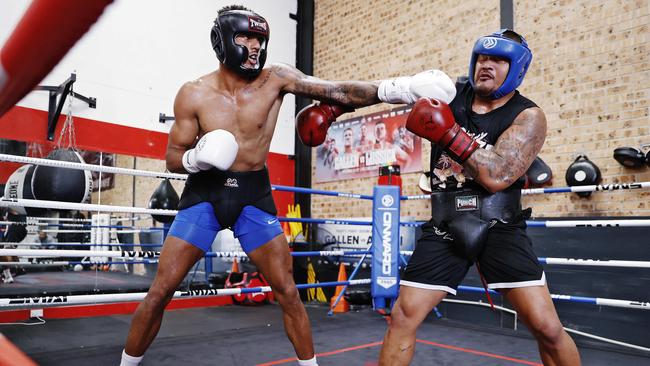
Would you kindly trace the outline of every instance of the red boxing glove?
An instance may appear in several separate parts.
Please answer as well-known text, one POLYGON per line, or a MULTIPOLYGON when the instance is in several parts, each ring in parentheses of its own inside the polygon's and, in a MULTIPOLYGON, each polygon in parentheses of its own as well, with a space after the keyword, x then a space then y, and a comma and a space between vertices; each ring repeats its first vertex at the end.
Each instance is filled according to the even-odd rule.
POLYGON ((466 133, 456 122, 449 105, 436 99, 420 98, 414 105, 407 119, 406 128, 413 133, 439 145, 455 160, 461 164, 466 161, 480 145, 466 133))
POLYGON ((325 140, 327 135, 327 131, 331 124, 335 121, 337 117, 345 113, 355 111, 350 107, 339 105, 330 105, 322 103, 318 104, 314 103, 302 109, 296 116, 296 127, 300 138, 303 144, 307 146, 313 147, 321 145, 325 140))

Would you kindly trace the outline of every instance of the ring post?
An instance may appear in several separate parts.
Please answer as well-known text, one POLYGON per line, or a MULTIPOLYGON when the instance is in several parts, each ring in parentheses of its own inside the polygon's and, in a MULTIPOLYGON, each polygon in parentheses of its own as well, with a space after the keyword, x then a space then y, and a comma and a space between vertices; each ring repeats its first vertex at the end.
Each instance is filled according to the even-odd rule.
POLYGON ((390 186, 380 185, 374 187, 372 237, 373 246, 372 251, 373 255, 371 273, 372 280, 371 285, 371 292, 374 310, 383 310, 390 309, 392 302, 398 295, 398 268, 400 217, 400 192, 398 186, 390 186))

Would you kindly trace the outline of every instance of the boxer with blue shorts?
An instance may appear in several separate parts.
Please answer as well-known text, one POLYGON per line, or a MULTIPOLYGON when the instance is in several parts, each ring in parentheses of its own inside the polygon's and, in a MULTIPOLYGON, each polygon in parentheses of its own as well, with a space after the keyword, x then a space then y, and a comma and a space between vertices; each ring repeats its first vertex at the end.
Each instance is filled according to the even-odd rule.
MULTIPOLYGON (((265 67, 270 33, 269 23, 262 16, 240 5, 229 5, 219 10, 210 28, 210 41, 219 61, 218 68, 184 83, 180 88, 174 101, 174 122, 169 131, 165 162, 169 172, 189 174, 179 205, 179 211, 163 244, 155 277, 146 296, 134 314, 122 354, 121 366, 137 366, 159 331, 166 306, 197 261, 202 259, 220 230, 231 227, 251 262, 268 282, 281 309, 286 334, 293 347, 300 366, 318 366, 314 350, 310 323, 293 278, 293 261, 289 246, 277 219, 266 165, 272 142, 283 144, 294 140, 294 134, 283 130, 273 136, 285 95, 292 94, 325 102, 304 108, 297 117, 296 126, 299 138, 309 146, 316 146, 324 141, 328 127, 342 113, 383 101, 391 103, 413 103, 418 96, 448 97, 448 91, 456 92, 448 76, 432 70, 420 73, 413 79, 403 77, 380 82, 346 81, 329 81, 306 75, 293 66, 279 62, 265 67), (446 80, 448 88, 435 81, 446 80)), ((181 47, 176 50, 178 58, 190 59, 195 57, 181 47)), ((286 171, 289 166, 281 166, 276 172, 286 171)))
POLYGON ((222 171, 215 168, 210 170, 190 175, 179 204, 179 211, 170 229, 169 234, 190 243, 205 252, 209 251, 216 235, 222 229, 231 228, 243 249, 247 254, 264 244, 283 232, 276 215, 276 210, 271 194, 271 189, 267 169, 247 172, 236 172, 222 171))

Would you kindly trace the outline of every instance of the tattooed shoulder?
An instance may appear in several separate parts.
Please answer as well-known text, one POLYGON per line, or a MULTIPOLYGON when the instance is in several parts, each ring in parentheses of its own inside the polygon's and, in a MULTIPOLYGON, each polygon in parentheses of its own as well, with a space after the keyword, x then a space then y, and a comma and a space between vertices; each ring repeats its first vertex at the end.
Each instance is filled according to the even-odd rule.
POLYGON ((261 80, 256 88, 258 90, 260 90, 268 81, 273 73, 273 69, 272 68, 266 72, 262 80, 261 80))
POLYGON ((525 109, 517 116, 513 122, 513 125, 518 126, 524 126, 528 128, 533 128, 546 130, 546 118, 542 110, 537 107, 525 109))
POLYGON ((296 69, 284 64, 277 63, 272 65, 270 71, 277 76, 284 79, 290 78, 293 79, 300 79, 305 77, 305 75, 297 69, 296 69))

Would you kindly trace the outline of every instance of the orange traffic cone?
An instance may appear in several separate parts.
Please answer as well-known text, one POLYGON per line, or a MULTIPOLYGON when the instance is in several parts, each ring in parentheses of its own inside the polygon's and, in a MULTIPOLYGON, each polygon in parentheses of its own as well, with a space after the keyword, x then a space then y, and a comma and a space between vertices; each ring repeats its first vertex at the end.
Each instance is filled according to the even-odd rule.
POLYGON ((233 263, 231 269, 231 273, 239 273, 238 261, 236 257, 233 259, 233 263))
MULTIPOLYGON (((334 296, 330 299, 330 307, 332 312, 339 313, 349 312, 349 304, 343 295, 336 307, 332 307, 339 295, 343 290, 343 286, 337 286, 335 292, 334 296)), ((337 282, 347 281, 347 276, 346 272, 345 267, 342 262, 340 264, 337 282)))

